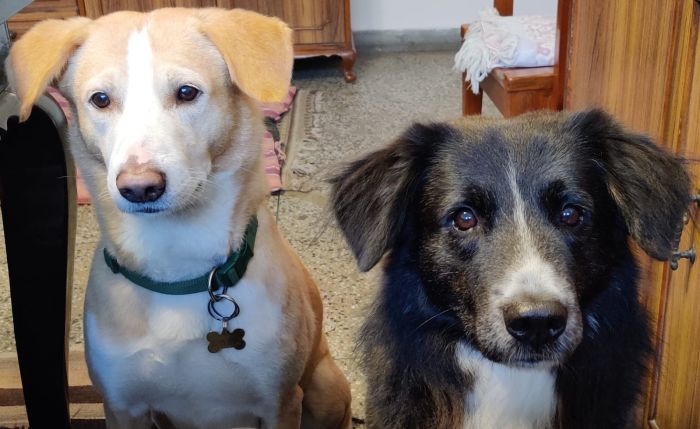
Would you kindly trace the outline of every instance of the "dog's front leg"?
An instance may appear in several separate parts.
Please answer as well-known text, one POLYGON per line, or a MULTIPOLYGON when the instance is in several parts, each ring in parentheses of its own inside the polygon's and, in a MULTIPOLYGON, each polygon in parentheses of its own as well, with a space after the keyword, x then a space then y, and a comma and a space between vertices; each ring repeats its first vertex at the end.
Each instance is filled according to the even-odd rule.
POLYGON ((301 424, 302 405, 303 397, 303 390, 297 385, 292 389, 281 397, 279 412, 277 417, 276 422, 270 422, 264 421, 262 425, 262 429, 299 429, 301 424))
POLYGON ((350 388, 346 379, 330 355, 326 354, 316 365, 308 382, 304 387, 304 397, 302 421, 303 429, 351 429, 351 397, 350 388))

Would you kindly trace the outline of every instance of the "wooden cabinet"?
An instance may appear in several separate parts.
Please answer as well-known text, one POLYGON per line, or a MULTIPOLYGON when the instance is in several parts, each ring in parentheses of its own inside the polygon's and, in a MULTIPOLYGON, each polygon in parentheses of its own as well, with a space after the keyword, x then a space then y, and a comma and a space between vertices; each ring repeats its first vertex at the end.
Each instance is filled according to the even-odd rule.
POLYGON ((121 10, 147 11, 163 7, 206 7, 243 8, 256 11, 267 15, 279 17, 289 24, 294 31, 295 54, 297 58, 317 56, 331 56, 336 55, 341 57, 346 81, 350 82, 355 80, 353 67, 356 56, 351 29, 349 0, 36 0, 10 21, 10 29, 20 35, 35 23, 41 20, 51 18, 64 18, 80 14, 93 18, 109 13, 121 10))
POLYGON ((37 22, 42 20, 51 18, 58 19, 71 17, 79 14, 78 5, 75 0, 36 0, 8 21, 8 26, 10 30, 17 35, 21 35, 37 22))
POLYGON ((356 56, 351 29, 349 0, 36 0, 9 21, 10 30, 20 36, 36 22, 51 18, 66 18, 71 16, 82 15, 95 18, 105 14, 121 10, 147 11, 163 7, 206 7, 243 8, 256 11, 267 15, 279 17, 289 24, 294 31, 295 55, 298 58, 317 56, 332 56, 336 55, 341 57, 345 80, 351 83, 356 78, 353 68, 356 56))
POLYGON ((349 0, 217 0, 217 6, 227 8, 241 8, 258 11, 267 15, 277 16, 287 22, 294 31, 295 53, 297 58, 317 56, 329 56, 336 55, 342 57, 345 80, 349 82, 354 81, 356 77, 352 69, 356 56, 350 22, 350 11, 349 0))
MULTIPOLYGON (((700 427, 700 261, 693 265, 681 260, 678 270, 668 273, 668 286, 660 291, 658 311, 660 315, 657 334, 658 360, 655 367, 656 372, 650 383, 649 398, 645 415, 650 427, 664 429, 700 427)), ((679 75, 676 80, 675 104, 669 108, 679 118, 673 120, 671 131, 677 142, 674 146, 678 154, 689 160, 688 166, 694 178, 694 192, 700 189, 700 93, 700 40, 698 36, 698 24, 700 16, 700 5, 696 2, 686 2, 693 4, 684 8, 681 23, 683 30, 677 52, 679 75)), ((700 209, 693 203, 679 249, 700 249, 700 209)))
POLYGON ((84 5, 84 15, 93 19, 106 14, 122 10, 131 10, 144 12, 159 8, 168 7, 213 7, 217 6, 217 0, 74 0, 84 5))
MULTIPOLYGON (((614 2, 602 0, 573 0, 564 107, 571 110, 594 106, 605 108, 633 129, 648 133, 669 150, 689 160, 687 165, 692 174, 695 193, 700 187, 700 40, 698 36, 700 5, 697 0, 618 0, 614 2)), ((652 316, 655 356, 645 388, 644 404, 640 404, 638 428, 673 429, 700 428, 700 260, 694 264, 686 259, 678 260, 678 270, 672 270, 669 263, 651 262, 647 257, 640 257, 644 267, 645 279, 641 286, 641 299, 652 316)), ((679 250, 700 249, 700 209, 694 204, 689 207, 688 219, 679 246, 679 250)))

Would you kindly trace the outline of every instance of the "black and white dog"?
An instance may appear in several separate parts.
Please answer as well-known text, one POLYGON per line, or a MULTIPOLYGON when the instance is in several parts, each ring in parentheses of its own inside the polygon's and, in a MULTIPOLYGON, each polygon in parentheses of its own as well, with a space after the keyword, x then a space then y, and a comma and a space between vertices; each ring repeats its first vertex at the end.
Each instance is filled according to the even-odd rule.
POLYGON ((361 334, 368 385, 367 420, 370 428, 465 429, 622 428, 628 423, 640 386, 650 348, 646 314, 637 302, 637 265, 628 244, 629 235, 651 256, 664 261, 671 256, 689 197, 689 178, 680 161, 656 147, 647 137, 626 132, 605 113, 596 110, 574 114, 536 113, 509 120, 466 118, 451 124, 415 125, 393 144, 349 164, 331 181, 333 211, 362 271, 368 271, 387 253, 383 288, 361 334))

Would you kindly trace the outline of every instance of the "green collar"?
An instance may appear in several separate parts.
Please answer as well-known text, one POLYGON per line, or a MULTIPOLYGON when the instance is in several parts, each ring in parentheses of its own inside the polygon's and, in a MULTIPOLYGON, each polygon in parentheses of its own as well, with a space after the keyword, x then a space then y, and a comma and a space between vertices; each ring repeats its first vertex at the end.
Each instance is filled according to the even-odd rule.
POLYGON ((250 259, 254 256, 253 252, 258 224, 257 218, 253 216, 247 227, 241 246, 237 251, 232 252, 224 263, 205 274, 199 277, 187 280, 174 282, 160 282, 130 270, 120 265, 115 257, 108 252, 105 247, 104 252, 105 261, 114 274, 121 273, 125 278, 138 285, 154 292, 171 295, 184 295, 208 291, 210 275, 212 283, 211 287, 214 291, 221 287, 227 288, 235 286, 243 276, 250 259))

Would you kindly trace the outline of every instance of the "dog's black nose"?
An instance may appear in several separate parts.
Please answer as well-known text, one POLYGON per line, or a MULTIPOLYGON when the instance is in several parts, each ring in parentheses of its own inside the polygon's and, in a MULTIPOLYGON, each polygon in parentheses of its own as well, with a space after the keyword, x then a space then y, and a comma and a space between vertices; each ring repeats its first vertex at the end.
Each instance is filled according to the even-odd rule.
POLYGON ((562 334, 566 326, 567 316, 567 310, 561 303, 554 301, 543 301, 541 302, 523 302, 509 305, 505 307, 503 311, 505 324, 508 331, 515 339, 524 344, 537 348, 554 341, 562 334))
POLYGON ((166 183, 164 173, 154 169, 147 169, 143 170, 124 170, 116 177, 116 185, 121 195, 127 200, 134 203, 139 203, 152 202, 158 200, 165 193, 166 183))

